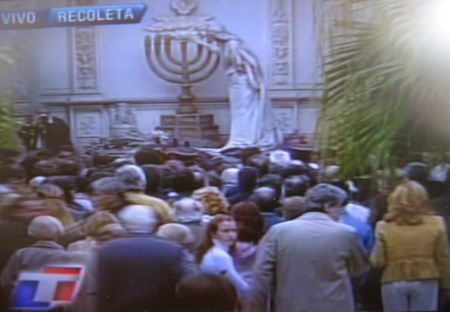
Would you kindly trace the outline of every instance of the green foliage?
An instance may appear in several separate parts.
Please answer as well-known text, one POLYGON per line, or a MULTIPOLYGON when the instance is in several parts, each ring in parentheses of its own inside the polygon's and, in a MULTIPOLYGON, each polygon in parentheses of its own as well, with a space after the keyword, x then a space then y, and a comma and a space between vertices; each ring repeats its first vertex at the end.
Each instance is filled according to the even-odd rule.
POLYGON ((15 150, 15 132, 13 114, 10 100, 5 96, 0 96, 0 148, 7 150, 15 150))
POLYGON ((438 51, 431 49, 432 39, 423 29, 424 12, 436 1, 388 0, 320 0, 316 8, 318 31, 322 52, 324 83, 324 103, 320 125, 323 158, 336 159, 341 166, 342 178, 349 179, 364 176, 374 176, 379 169, 392 173, 392 168, 414 159, 423 152, 432 152, 444 149, 442 133, 435 125, 442 116, 450 113, 447 105, 448 91, 449 65, 447 60, 437 58, 438 51))
MULTIPOLYGON (((13 113, 12 102, 9 95, 0 93, 0 149, 5 150, 16 150, 15 133, 15 122, 13 117, 13 113)), ((5 65, 9 65, 14 63, 14 51, 10 48, 6 47, 2 47, 0 50, 0 72, 5 65)), ((2 75, 3 79, 5 79, 5 75, 2 75)))

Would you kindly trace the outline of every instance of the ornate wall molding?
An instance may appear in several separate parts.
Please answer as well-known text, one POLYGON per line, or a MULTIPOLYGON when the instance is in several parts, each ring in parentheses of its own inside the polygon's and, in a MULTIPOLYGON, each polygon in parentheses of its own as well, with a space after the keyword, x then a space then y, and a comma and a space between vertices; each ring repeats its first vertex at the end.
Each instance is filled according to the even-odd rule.
POLYGON ((292 0, 271 0, 270 5, 270 12, 271 16, 270 29, 271 36, 270 47, 271 54, 270 73, 270 83, 273 88, 281 87, 285 87, 293 84, 293 38, 293 22, 292 13, 293 9, 292 4, 292 0))
MULTIPOLYGON (((73 28, 73 57, 74 93, 96 93, 98 88, 97 50, 96 37, 96 28, 92 26, 85 26, 83 27, 77 27, 73 28)), ((75 5, 82 6, 95 5, 98 0, 75 0, 75 5)))

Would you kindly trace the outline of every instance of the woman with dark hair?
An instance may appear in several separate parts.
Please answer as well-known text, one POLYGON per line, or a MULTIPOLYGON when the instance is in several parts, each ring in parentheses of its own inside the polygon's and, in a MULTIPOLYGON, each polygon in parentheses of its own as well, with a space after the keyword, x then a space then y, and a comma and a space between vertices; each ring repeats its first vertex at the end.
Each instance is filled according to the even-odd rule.
POLYGON ((235 244, 237 237, 237 228, 236 223, 232 217, 225 215, 218 215, 208 223, 205 239, 199 247, 196 257, 196 261, 200 264, 200 268, 203 273, 225 276, 236 288, 240 295, 244 295, 249 289, 249 285, 236 270, 233 263, 233 260, 229 252, 231 247, 235 244))
POLYGON ((179 306, 183 312, 233 312, 239 310, 239 302, 236 290, 232 283, 225 278, 220 276, 208 274, 197 275, 189 276, 178 283, 176 290, 176 295, 179 306))
POLYGON ((388 211, 383 220, 378 222, 376 228, 376 243, 371 255, 371 263, 377 267, 384 267, 382 279, 382 292, 384 311, 436 311, 437 309, 439 287, 450 292, 450 255, 445 226, 443 219, 437 216, 431 215, 427 204, 428 196, 425 188, 415 181, 407 181, 397 187, 388 199, 388 211))
POLYGON ((249 229, 256 233, 258 237, 255 242, 256 244, 262 236, 264 228, 264 218, 257 204, 251 201, 245 201, 235 204, 231 209, 231 213, 237 225, 238 232, 244 228, 249 229))
POLYGON ((232 215, 237 225, 237 241, 235 244, 233 252, 233 256, 236 269, 245 280, 251 280, 253 265, 254 265, 258 248, 258 243, 263 234, 264 224, 264 218, 258 207, 254 202, 248 201, 244 201, 233 206, 231 210, 232 215))

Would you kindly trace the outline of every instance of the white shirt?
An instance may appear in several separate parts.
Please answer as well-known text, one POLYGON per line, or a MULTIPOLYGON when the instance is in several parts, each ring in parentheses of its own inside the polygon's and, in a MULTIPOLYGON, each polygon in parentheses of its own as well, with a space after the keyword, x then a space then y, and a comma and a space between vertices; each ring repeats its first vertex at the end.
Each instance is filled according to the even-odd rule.
POLYGON ((229 247, 214 239, 213 238, 214 245, 204 256, 202 262, 200 266, 200 270, 204 273, 219 275, 221 275, 228 279, 236 288, 239 293, 243 293, 248 292, 249 288, 250 288, 247 282, 243 278, 236 270, 234 266, 232 257, 228 252, 229 247))

